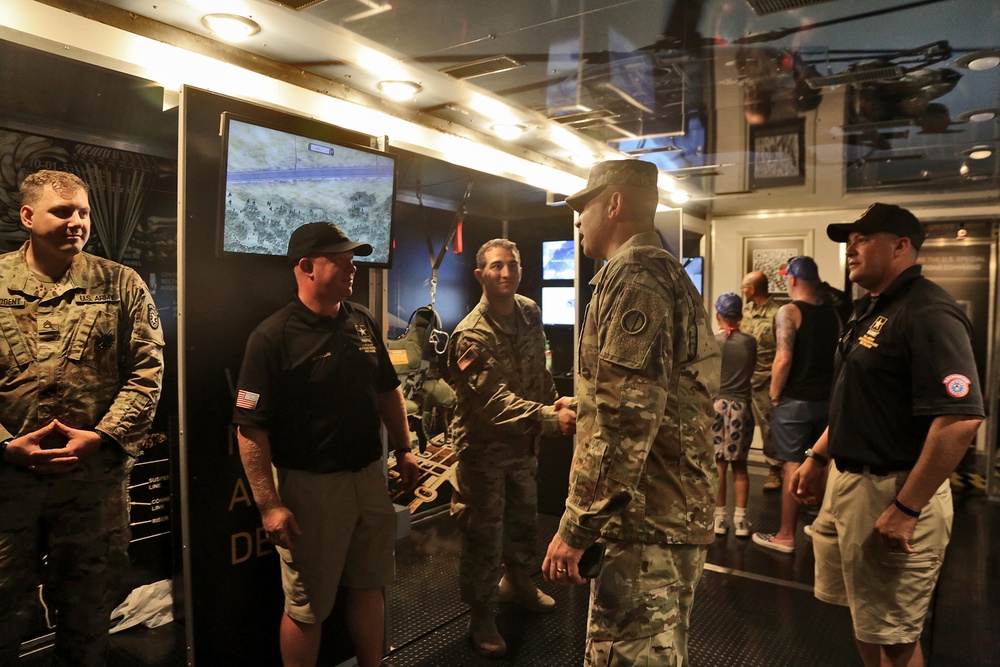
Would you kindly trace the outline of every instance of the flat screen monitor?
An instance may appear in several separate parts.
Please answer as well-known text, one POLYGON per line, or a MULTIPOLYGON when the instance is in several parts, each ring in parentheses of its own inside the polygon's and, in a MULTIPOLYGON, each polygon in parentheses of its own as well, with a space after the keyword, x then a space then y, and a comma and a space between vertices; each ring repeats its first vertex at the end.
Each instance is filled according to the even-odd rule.
POLYGON ((223 192, 221 238, 221 252, 285 256, 292 230, 311 222, 322 221, 336 223, 353 241, 370 243, 374 250, 371 256, 354 258, 358 264, 388 268, 391 264, 397 164, 395 155, 343 141, 346 131, 333 126, 288 116, 286 124, 279 120, 265 122, 224 113, 223 192))
POLYGON ((561 240, 557 241, 542 241, 542 280, 573 280, 575 276, 575 245, 573 240, 561 240))
POLYGON ((704 257, 688 257, 683 259, 682 263, 686 271, 699 293, 703 295, 704 282, 703 275, 704 261, 704 257))
POLYGON ((575 288, 571 286, 567 287, 561 287, 544 286, 542 290, 542 302, 541 307, 543 324, 550 325, 574 325, 576 316, 576 301, 575 288))

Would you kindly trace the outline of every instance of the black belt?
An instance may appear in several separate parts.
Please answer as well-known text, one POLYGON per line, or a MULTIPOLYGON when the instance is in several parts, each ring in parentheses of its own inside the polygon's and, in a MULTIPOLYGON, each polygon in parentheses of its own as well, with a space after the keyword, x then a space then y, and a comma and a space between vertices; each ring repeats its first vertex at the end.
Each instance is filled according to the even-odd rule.
POLYGON ((854 461, 842 459, 835 459, 836 466, 839 471, 848 472, 855 474, 863 474, 867 473, 877 476, 886 476, 894 474, 898 472, 903 472, 903 470, 892 470, 886 467, 866 464, 854 461))

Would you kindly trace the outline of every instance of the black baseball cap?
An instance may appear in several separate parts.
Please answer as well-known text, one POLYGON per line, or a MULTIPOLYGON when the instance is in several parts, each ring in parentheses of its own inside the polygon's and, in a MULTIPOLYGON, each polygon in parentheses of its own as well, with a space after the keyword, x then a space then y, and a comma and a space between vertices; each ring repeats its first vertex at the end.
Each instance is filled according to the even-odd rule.
POLYGON ((910 239, 912 244, 916 249, 920 248, 925 238, 924 229, 916 217, 908 210, 896 205, 880 203, 874 203, 853 223, 830 224, 827 228, 828 237, 835 242, 842 243, 847 241, 851 233, 865 234, 879 232, 889 232, 910 239))
POLYGON ((610 185, 632 185, 647 188, 657 193, 658 167, 650 162, 640 160, 630 159, 628 160, 613 160, 597 163, 590 170, 587 185, 584 189, 566 198, 566 203, 575 211, 582 212, 588 203, 603 192, 610 185))
POLYGON ((336 253, 352 251, 358 256, 367 256, 372 254, 373 250, 372 246, 366 243, 352 242, 348 237, 336 224, 329 222, 312 222, 295 229, 292 233, 288 244, 287 259, 291 264, 295 264, 302 258, 317 253, 336 253))

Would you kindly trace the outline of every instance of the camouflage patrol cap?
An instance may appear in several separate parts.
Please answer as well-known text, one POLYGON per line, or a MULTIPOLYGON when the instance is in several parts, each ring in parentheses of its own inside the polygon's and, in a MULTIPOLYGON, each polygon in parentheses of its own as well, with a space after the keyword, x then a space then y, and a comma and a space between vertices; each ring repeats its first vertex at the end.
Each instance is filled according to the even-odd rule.
POLYGON ((590 201, 599 195, 610 185, 630 185, 648 188, 654 191, 658 191, 657 185, 658 169, 654 163, 631 159, 606 161, 595 164, 590 171, 586 188, 566 198, 566 203, 577 212, 581 212, 590 201))

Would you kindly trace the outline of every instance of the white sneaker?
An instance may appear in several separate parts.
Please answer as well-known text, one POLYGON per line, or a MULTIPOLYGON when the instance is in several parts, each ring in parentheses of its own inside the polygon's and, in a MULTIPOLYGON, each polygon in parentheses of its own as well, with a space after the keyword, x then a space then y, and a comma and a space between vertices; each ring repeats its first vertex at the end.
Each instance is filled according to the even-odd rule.
POLYGON ((735 535, 738 537, 749 537, 751 533, 752 524, 745 518, 743 518, 735 523, 735 535))
POLYGON ((728 531, 728 518, 724 515, 716 515, 715 518, 714 529, 714 533, 720 536, 725 535, 728 531))

